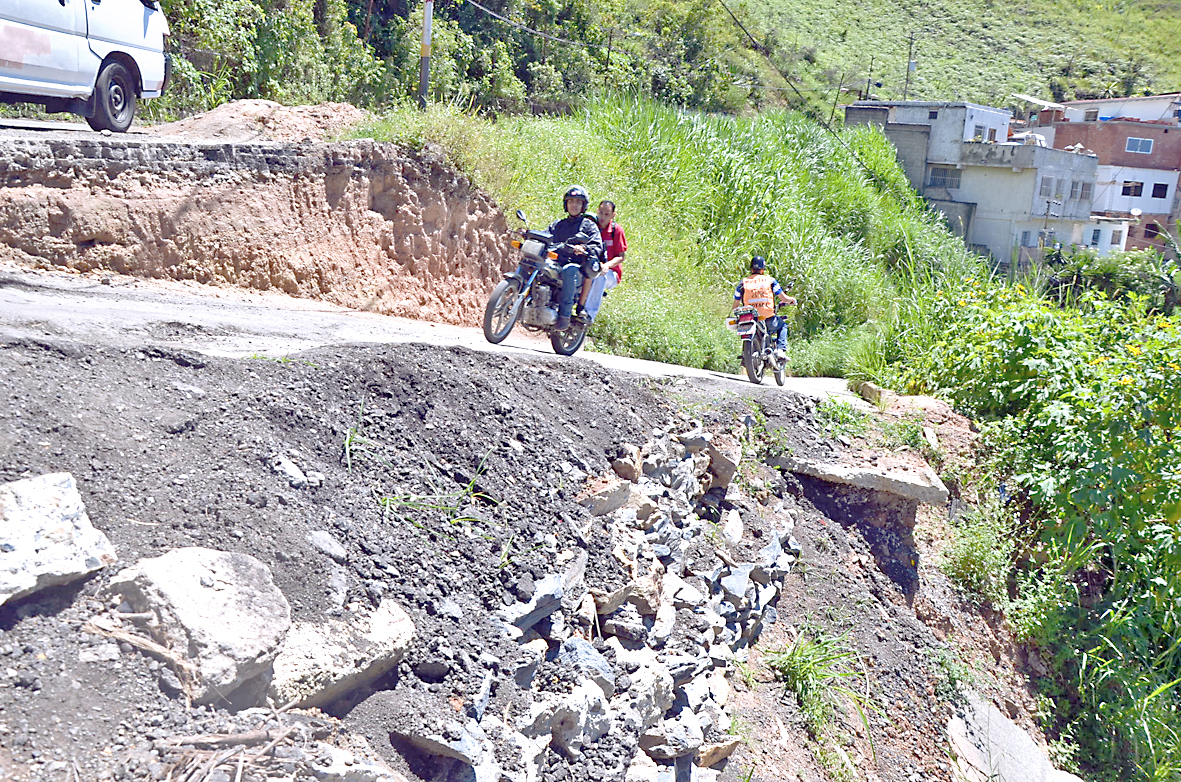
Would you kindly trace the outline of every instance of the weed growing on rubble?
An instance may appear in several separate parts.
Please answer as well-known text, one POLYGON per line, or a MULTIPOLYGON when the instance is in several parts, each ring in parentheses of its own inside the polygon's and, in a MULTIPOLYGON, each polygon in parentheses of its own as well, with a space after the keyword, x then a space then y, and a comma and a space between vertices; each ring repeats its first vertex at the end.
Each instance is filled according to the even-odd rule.
POLYGON ((866 710, 875 707, 867 692, 859 692, 841 682, 850 682, 862 676, 851 669, 855 654, 848 648, 846 636, 831 636, 816 630, 802 631, 787 649, 767 655, 765 662, 794 697, 804 716, 806 727, 814 739, 824 745, 831 737, 833 720, 841 706, 842 698, 851 703, 857 714, 873 749, 872 733, 866 710))
POLYGON ((934 678, 936 697, 945 702, 957 702, 962 699, 965 688, 975 686, 975 678, 971 669, 967 666, 954 648, 929 648, 924 650, 928 657, 932 674, 934 678))
POLYGON ((270 361, 285 365, 295 363, 303 364, 312 368, 319 369, 318 365, 310 361, 303 359, 294 359, 286 355, 279 357, 273 357, 255 353, 248 357, 248 360, 261 360, 270 361))
POLYGON ((826 436, 835 438, 841 436, 851 438, 864 437, 869 427, 869 416, 857 410, 848 402, 830 397, 819 403, 817 410, 817 422, 826 436))
POLYGON ((960 589, 985 601, 999 609, 1005 609, 1008 600, 1007 583, 1015 547, 1013 513, 1001 501, 996 491, 983 493, 984 498, 979 506, 951 520, 951 539, 939 555, 938 566, 960 589))

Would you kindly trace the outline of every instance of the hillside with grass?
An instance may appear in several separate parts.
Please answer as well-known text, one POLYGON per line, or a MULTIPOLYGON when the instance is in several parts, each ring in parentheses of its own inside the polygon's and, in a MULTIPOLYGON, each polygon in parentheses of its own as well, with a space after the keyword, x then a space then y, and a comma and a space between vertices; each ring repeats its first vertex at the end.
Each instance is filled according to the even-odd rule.
POLYGON ((917 65, 910 75, 908 97, 926 100, 966 100, 990 105, 1022 107, 1010 94, 1020 92, 1055 100, 1176 91, 1181 88, 1181 15, 1174 4, 1124 2, 1097 3, 1050 0, 1023 4, 997 3, 990 0, 904 0, 900 2, 833 0, 772 0, 765 4, 750 4, 749 10, 763 28, 773 32, 778 49, 789 54, 794 71, 820 79, 823 85, 842 84, 864 92, 868 79, 872 93, 886 100, 900 99, 907 89, 907 51, 917 65))
MULTIPOLYGON (((765 3, 682 0, 640 2, 572 0, 525 5, 504 0, 435 2, 430 99, 497 115, 530 112, 566 113, 603 86, 620 89, 669 104, 708 112, 745 113, 768 107, 792 107, 829 120, 839 105, 869 93, 884 99, 964 100, 1023 109, 1013 91, 1055 99, 1181 91, 1181 17, 1176 4, 1130 0, 1094 3, 1077 0, 1040 0, 1020 5, 988 0, 831 0, 771 0, 765 3), (917 66, 906 84, 909 51, 917 66)), ((148 102, 144 110, 152 120, 174 119, 237 98, 265 98, 291 104, 341 100, 376 108, 414 99, 417 92, 423 7, 421 0, 320 0, 293 3, 276 0, 164 0, 173 31, 175 77, 165 99, 148 102)))

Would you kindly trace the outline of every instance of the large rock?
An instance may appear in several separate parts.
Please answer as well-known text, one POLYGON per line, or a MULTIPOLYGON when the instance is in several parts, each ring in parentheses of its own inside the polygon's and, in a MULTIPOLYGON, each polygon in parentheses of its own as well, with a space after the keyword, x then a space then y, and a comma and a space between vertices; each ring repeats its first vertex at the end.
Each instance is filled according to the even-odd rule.
POLYGON ((710 458, 709 471, 712 476, 712 482, 708 488, 727 488, 736 474, 741 461, 742 451, 741 443, 732 435, 716 435, 711 441, 706 450, 710 458))
POLYGON ((377 610, 353 617, 346 621, 330 618, 322 623, 298 622, 293 624, 274 664, 274 673, 269 694, 278 705, 296 701, 301 708, 326 705, 355 687, 373 681, 397 665, 403 657, 415 635, 415 628, 411 619, 394 600, 386 598, 377 610))
POLYGON ((578 754, 582 747, 595 743, 609 732, 612 723, 611 710, 600 686, 592 681, 583 681, 555 707, 551 726, 553 743, 569 754, 578 754))
POLYGON ((249 555, 194 548, 175 549, 157 558, 145 559, 115 575, 108 590, 122 596, 135 612, 153 612, 158 620, 156 631, 167 648, 197 664, 198 681, 190 683, 190 696, 199 704, 229 699, 239 705, 256 705, 265 688, 244 688, 270 674, 272 666, 291 623, 289 605, 273 581, 268 567, 249 555))
POLYGON ((665 719, 661 726, 650 730, 641 736, 640 745, 649 755, 658 760, 670 760, 695 753, 704 744, 702 724, 696 714, 684 708, 675 719, 665 719))
POLYGON ((72 475, 68 473, 55 473, 0 485, 0 604, 12 599, 23 597, 45 588, 69 583, 116 561, 117 557, 106 536, 92 526, 72 475))
POLYGON ((615 692, 615 675, 610 662, 589 642, 579 638, 569 638, 561 645, 557 658, 559 663, 567 666, 588 677, 602 688, 604 695, 609 699, 615 692))
POLYGON ((592 516, 600 516, 609 514, 625 505, 630 497, 632 484, 628 481, 622 480, 612 480, 578 499, 579 503, 588 509, 592 516))
POLYGON ((878 470, 804 459, 783 455, 771 461, 772 466, 792 472, 806 475, 830 483, 842 484, 892 494, 901 498, 939 506, 948 503, 948 491, 936 473, 926 464, 908 469, 897 468, 878 470))
POLYGON ((947 733, 951 749, 950 753, 958 778, 973 781, 999 779, 1027 782, 1081 782, 1078 777, 1053 767, 1046 755, 1026 732, 1010 720, 994 706, 970 691, 966 696, 964 710, 947 721, 947 733))
POLYGON ((503 617, 512 625, 523 632, 561 607, 561 603, 564 593, 563 577, 558 574, 550 574, 536 584, 534 594, 528 602, 517 603, 502 610, 503 617))

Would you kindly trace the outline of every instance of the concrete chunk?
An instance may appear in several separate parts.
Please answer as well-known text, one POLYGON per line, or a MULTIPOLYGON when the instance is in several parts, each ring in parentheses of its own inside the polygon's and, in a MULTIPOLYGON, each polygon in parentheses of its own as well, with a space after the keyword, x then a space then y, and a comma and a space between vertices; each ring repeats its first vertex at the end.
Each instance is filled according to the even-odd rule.
MULTIPOLYGON (((194 547, 173 550, 159 557, 146 559, 114 576, 108 590, 123 597, 135 612, 153 612, 159 619, 159 632, 170 649, 196 662, 200 680, 192 685, 194 701, 202 704, 239 697, 235 692, 269 673, 291 623, 289 604, 273 581, 268 566, 247 555, 194 547)), ((248 698, 247 706, 262 701, 262 687, 248 698)))
POLYGON ((270 687, 270 695, 277 704, 285 704, 296 699, 300 708, 325 705, 351 689, 380 677, 400 662, 415 636, 415 628, 411 619, 395 601, 386 598, 376 611, 355 616, 346 621, 330 618, 323 623, 297 622, 293 625, 274 664, 274 674, 270 687))
POLYGON ((912 470, 895 469, 875 470, 832 463, 807 460, 785 455, 778 457, 771 462, 773 466, 828 482, 842 484, 887 493, 906 499, 939 506, 948 503, 948 491, 936 473, 926 463, 912 470))
POLYGON ((117 557, 107 537, 92 526, 72 475, 68 473, 55 473, 0 485, 0 604, 12 599, 23 597, 45 588, 69 583, 115 562, 117 557))

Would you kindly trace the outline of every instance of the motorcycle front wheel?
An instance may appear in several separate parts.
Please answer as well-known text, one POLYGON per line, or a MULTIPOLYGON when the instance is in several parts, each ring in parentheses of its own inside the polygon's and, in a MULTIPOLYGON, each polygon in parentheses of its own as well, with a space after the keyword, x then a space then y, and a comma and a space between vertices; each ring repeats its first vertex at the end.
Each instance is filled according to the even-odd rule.
POLYGON ((743 340, 743 347, 742 362, 751 383, 758 384, 762 384, 765 366, 761 356, 755 347, 753 339, 743 340))
POLYGON ((774 377, 777 385, 781 387, 785 385, 785 381, 787 372, 787 360, 786 359, 777 362, 774 368, 774 377))
POLYGON ((493 290, 485 309, 483 328, 486 339, 491 343, 498 344, 508 336, 520 315, 520 308, 516 306, 518 301, 520 281, 516 279, 510 278, 501 281, 493 290))
POLYGON ((560 355, 567 356, 574 354, 584 342, 588 329, 587 324, 572 319, 571 325, 563 331, 551 331, 550 336, 551 344, 555 352, 560 355))

